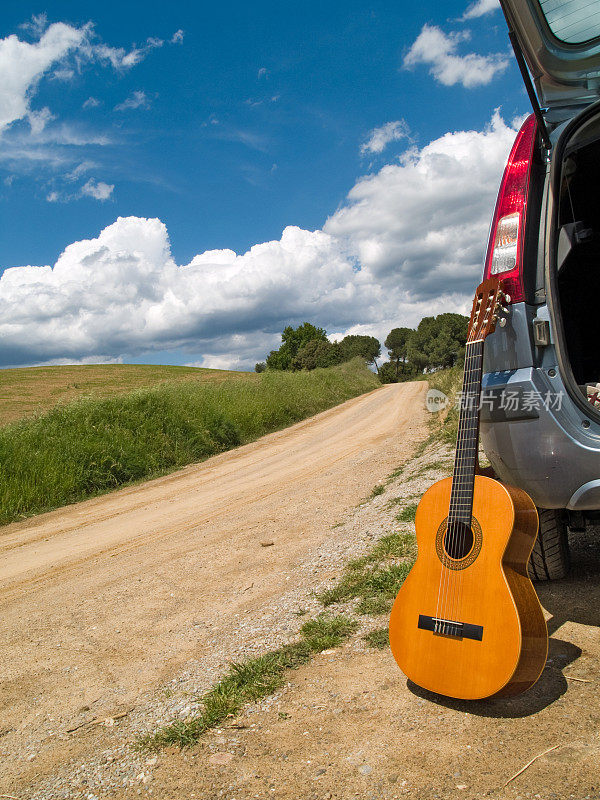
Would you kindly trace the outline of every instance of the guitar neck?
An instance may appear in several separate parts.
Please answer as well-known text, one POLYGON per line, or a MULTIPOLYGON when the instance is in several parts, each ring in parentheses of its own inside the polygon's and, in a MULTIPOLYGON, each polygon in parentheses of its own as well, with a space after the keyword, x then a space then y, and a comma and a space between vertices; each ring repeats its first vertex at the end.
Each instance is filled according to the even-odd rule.
POLYGON ((449 513, 449 520, 464 522, 470 525, 472 512, 474 483, 477 460, 479 433, 479 417, 484 343, 482 339, 466 343, 465 363, 454 468, 449 513))

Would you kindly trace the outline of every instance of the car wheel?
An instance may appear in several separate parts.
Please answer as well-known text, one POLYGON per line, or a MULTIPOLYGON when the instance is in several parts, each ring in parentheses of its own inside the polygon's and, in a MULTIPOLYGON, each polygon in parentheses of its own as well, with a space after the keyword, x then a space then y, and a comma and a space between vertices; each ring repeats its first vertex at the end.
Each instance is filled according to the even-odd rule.
POLYGON ((568 574, 570 567, 570 560, 566 516, 563 509, 546 509, 538 508, 539 522, 539 532, 528 565, 529 577, 535 581, 544 581, 561 579, 568 574))

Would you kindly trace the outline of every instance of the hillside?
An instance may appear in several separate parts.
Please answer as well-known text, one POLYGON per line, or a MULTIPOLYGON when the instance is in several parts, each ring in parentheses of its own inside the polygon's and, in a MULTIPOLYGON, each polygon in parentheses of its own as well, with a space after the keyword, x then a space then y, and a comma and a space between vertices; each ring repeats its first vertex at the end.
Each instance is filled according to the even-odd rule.
POLYGON ((335 367, 296 372, 267 371, 249 378, 232 377, 226 380, 195 380, 164 381, 159 385, 120 392, 106 398, 97 393, 59 404, 42 414, 0 427, 0 523, 5 523, 81 500, 131 483, 161 475, 254 440, 267 433, 285 427, 380 386, 377 378, 359 358, 335 367))
POLYGON ((257 375, 252 373, 178 366, 109 364, 105 365, 80 365, 36 367, 0 370, 0 426, 29 416, 47 411, 59 403, 66 402, 88 395, 104 397, 167 383, 176 383, 184 381, 218 382, 236 377, 247 380, 255 380, 257 375))

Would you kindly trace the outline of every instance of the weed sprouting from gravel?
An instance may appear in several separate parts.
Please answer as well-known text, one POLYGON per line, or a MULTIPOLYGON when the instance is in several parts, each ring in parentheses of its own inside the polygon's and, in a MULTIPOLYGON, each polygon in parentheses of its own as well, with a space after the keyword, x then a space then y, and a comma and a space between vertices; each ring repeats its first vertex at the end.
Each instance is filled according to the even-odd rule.
POLYGON ((387 627, 386 627, 373 630, 362 637, 371 647, 382 650, 387 648, 389 645, 389 632, 387 627))
POLYGON ((349 563, 346 567, 340 580, 331 588, 318 595, 317 598, 325 607, 353 599, 359 600, 356 610, 358 614, 382 614, 389 610, 414 561, 416 552, 414 535, 406 533, 394 533, 381 538, 366 555, 349 563))
POLYGON ((415 518, 416 512, 418 506, 417 502, 406 506, 397 514, 396 519, 398 522, 402 522, 406 523, 410 522, 414 522, 415 518))
POLYGON ((286 670, 298 668, 309 661, 312 655, 340 644, 356 631, 359 623, 344 616, 334 616, 324 613, 302 625, 300 640, 268 653, 241 663, 233 663, 227 675, 220 681, 201 699, 202 709, 198 715, 186 720, 178 720, 139 740, 138 745, 141 749, 156 749, 173 744, 185 747, 195 744, 206 731, 222 723, 227 717, 236 715, 245 703, 258 700, 271 694, 284 684, 286 670))

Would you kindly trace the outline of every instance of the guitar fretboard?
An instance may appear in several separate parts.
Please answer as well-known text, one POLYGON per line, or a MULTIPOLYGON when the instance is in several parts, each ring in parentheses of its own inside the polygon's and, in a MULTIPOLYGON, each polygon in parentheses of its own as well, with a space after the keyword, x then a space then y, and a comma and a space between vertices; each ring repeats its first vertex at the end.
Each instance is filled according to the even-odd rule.
POLYGON ((467 342, 466 348, 465 365, 461 398, 457 441, 448 522, 464 522, 470 526, 473 502, 474 481, 477 462, 479 423, 479 408, 480 402, 484 340, 467 342))

